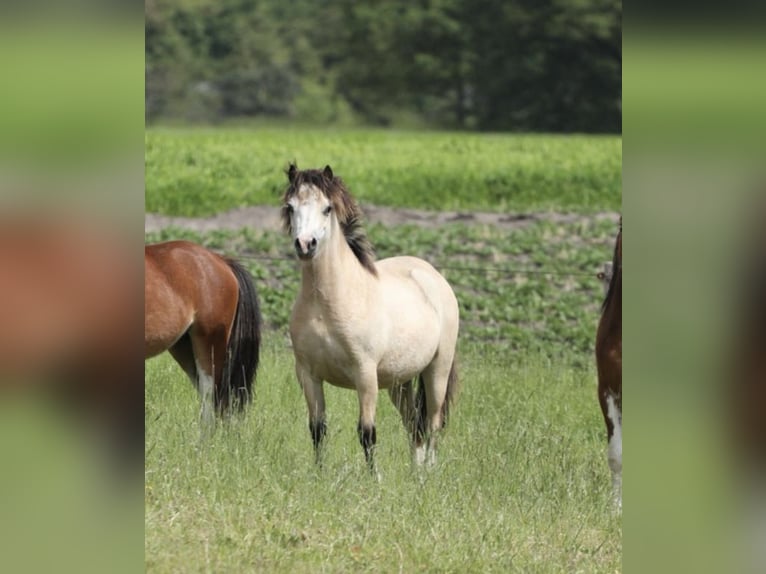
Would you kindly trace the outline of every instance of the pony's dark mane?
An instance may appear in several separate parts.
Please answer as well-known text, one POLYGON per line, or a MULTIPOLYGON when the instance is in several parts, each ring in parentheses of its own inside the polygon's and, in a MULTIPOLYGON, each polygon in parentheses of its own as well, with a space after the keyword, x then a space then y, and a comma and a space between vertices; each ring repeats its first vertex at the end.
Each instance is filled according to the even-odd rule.
POLYGON ((362 226, 362 213, 356 202, 347 189, 342 179, 333 175, 329 167, 324 170, 310 169, 298 171, 295 165, 291 164, 287 171, 290 183, 284 195, 281 214, 284 227, 286 231, 291 232, 290 217, 287 208, 287 202, 304 184, 311 185, 322 191, 331 203, 343 231, 347 243, 362 266, 373 275, 377 276, 374 250, 362 226))
POLYGON ((615 241, 612 264, 612 274, 605 298, 601 308, 603 312, 609 305, 616 295, 621 294, 621 276, 622 272, 621 265, 621 259, 619 253, 621 242, 622 224, 620 218, 620 228, 617 239, 615 241))

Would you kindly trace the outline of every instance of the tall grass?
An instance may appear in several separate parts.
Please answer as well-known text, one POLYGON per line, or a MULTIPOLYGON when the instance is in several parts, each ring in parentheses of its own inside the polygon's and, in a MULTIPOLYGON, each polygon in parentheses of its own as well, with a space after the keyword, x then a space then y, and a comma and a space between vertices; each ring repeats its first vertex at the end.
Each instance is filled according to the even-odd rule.
POLYGON ((291 160, 303 168, 329 165, 346 181, 354 195, 362 202, 398 207, 526 212, 551 209, 584 212, 619 209, 621 201, 621 139, 616 136, 562 136, 390 131, 383 130, 253 129, 150 128, 146 134, 146 211, 171 215, 204 216, 240 206, 277 203, 286 183, 283 171, 291 160))
POLYGON ((515 360, 491 348, 464 346, 459 353, 462 391, 439 450, 439 465, 428 473, 412 470, 404 428, 386 393, 380 393, 377 419, 380 484, 369 477, 356 436, 357 394, 326 385, 329 426, 326 464, 320 471, 314 466, 304 401, 294 376, 292 354, 282 337, 267 337, 254 405, 243 418, 221 426, 209 442, 199 443, 198 400, 190 383, 167 355, 146 363, 146 566, 152 572, 202 571, 305 572, 404 572, 429 571, 612 572, 619 569, 621 550, 620 520, 610 511, 608 470, 604 453, 604 433, 595 396, 594 369, 571 370, 541 358, 515 360))
MULTIPOLYGON (((612 512, 603 423, 598 409, 592 347, 602 289, 594 273, 611 256, 615 227, 611 218, 582 217, 573 222, 541 221, 511 229, 454 224, 438 228, 367 226, 380 257, 407 253, 424 257, 444 271, 462 305, 459 368, 463 388, 441 444, 438 466, 427 473, 412 469, 405 430, 385 391, 379 395, 377 419, 379 483, 369 477, 356 433, 357 393, 326 386, 329 429, 325 467, 315 468, 303 397, 296 380, 285 327, 300 275, 284 235, 253 228, 198 234, 171 229, 146 237, 151 241, 184 237, 242 258, 256 279, 268 331, 253 405, 245 416, 220 426, 211 440, 200 444, 199 401, 192 386, 167 354, 146 362, 146 567, 151 572, 613 572, 620 569, 622 541, 620 518, 612 512)), ((295 159, 301 167, 332 165, 360 201, 398 207, 523 212, 547 209, 588 213, 620 210, 621 145, 619 137, 556 137, 363 130, 151 128, 146 133, 146 211, 198 217, 249 204, 278 204, 287 162, 295 159)))

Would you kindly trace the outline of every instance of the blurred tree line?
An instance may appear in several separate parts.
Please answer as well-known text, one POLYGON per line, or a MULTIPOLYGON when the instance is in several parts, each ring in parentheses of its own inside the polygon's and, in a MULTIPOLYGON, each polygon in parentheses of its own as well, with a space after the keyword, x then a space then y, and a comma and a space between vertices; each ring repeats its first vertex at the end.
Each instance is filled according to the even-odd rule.
POLYGON ((286 118, 310 123, 363 123, 377 125, 420 125, 464 129, 559 132, 619 132, 621 128, 621 0, 147 0, 145 5, 146 39, 146 119, 175 118, 193 121, 216 121, 232 116, 286 118))

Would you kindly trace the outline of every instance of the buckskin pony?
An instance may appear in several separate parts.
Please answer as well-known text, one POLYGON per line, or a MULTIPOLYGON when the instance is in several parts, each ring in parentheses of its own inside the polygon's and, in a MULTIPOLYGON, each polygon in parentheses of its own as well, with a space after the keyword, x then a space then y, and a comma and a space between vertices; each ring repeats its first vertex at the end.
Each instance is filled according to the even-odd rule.
POLYGON ((443 276, 424 260, 413 257, 394 257, 376 261, 372 247, 361 225, 361 211, 341 179, 335 176, 330 167, 300 171, 291 164, 287 172, 289 183, 283 198, 282 218, 300 263, 301 285, 289 322, 295 360, 296 374, 304 393, 308 409, 309 426, 317 461, 321 463, 322 444, 326 433, 324 382, 356 391, 359 399, 358 437, 371 471, 377 476, 374 455, 376 440, 375 420, 378 391, 384 388, 399 411, 410 438, 413 462, 435 464, 436 435, 445 425, 450 404, 455 397, 458 379, 455 364, 455 353, 459 322, 458 304, 452 289, 443 276))

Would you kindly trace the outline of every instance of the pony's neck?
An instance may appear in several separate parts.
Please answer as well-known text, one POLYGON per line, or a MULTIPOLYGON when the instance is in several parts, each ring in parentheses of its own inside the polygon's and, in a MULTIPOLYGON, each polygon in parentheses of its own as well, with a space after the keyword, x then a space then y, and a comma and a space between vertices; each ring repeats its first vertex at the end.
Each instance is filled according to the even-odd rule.
POLYGON ((349 246, 338 222, 334 220, 332 226, 331 239, 314 259, 302 262, 302 282, 303 296, 331 306, 345 304, 351 296, 363 286, 369 272, 365 270, 349 246))

